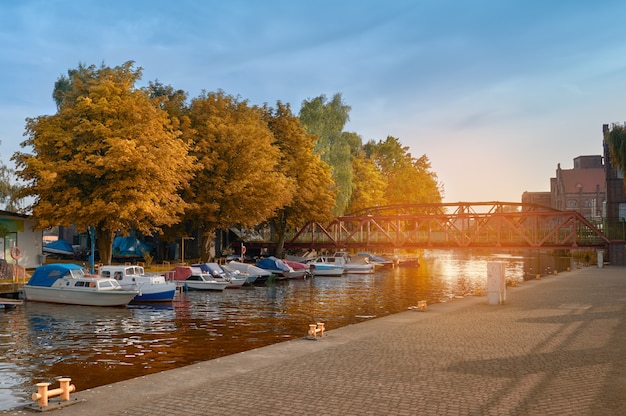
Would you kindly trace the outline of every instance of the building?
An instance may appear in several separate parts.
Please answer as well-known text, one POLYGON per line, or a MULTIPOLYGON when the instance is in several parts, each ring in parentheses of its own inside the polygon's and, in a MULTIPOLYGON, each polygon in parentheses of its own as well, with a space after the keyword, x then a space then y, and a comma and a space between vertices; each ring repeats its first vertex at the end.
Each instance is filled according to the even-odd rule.
POLYGON ((550 208, 552 207, 551 202, 551 192, 524 192, 522 196, 522 204, 532 204, 544 206, 550 208))
POLYGON ((27 268, 34 268, 42 264, 45 260, 42 254, 43 240, 43 232, 34 228, 35 222, 29 219, 29 216, 0 210, 0 236, 4 235, 0 240, 0 260, 4 260, 8 265, 17 263, 20 266, 27 268), (15 259, 10 254, 20 253, 19 258, 15 259))
POLYGON ((602 155, 594 155, 590 156, 579 156, 573 160, 574 169, 562 169, 560 163, 557 165, 556 176, 550 179, 550 192, 523 192, 522 199, 522 204, 536 204, 560 210, 571 210, 576 211, 594 223, 601 223, 605 215, 604 211, 606 200, 606 188, 607 188, 605 167, 602 155))
POLYGON ((591 156, 580 156, 574 159, 574 169, 562 169, 560 164, 557 164, 556 177, 550 179, 551 207, 560 210, 568 210, 577 211, 586 218, 596 223, 601 223, 604 216, 603 211, 606 200, 606 174, 602 156, 598 155, 591 156))

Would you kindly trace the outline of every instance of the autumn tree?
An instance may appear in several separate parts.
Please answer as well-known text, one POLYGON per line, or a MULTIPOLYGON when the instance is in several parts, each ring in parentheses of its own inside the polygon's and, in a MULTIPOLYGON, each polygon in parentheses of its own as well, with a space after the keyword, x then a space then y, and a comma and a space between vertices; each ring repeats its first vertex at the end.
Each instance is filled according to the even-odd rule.
POLYGON ((26 138, 21 148, 32 148, 32 153, 17 152, 12 156, 18 168, 17 173, 26 184, 21 196, 35 198, 30 208, 39 228, 46 228, 58 225, 69 226, 74 225, 79 231, 94 226, 101 260, 110 264, 113 239, 116 233, 136 230, 145 234, 151 234, 178 221, 186 206, 178 192, 193 176, 194 160, 188 153, 188 145, 179 138, 180 132, 171 125, 168 115, 146 92, 135 87, 142 74, 141 68, 134 68, 133 61, 113 68, 78 65, 77 69, 69 70, 67 76, 61 76, 55 85, 53 96, 57 104, 57 114, 26 119, 26 138))
POLYGON ((441 203, 443 188, 438 181, 436 173, 431 170, 431 166, 427 156, 423 155, 418 158, 414 158, 409 151, 408 147, 402 145, 398 139, 389 135, 385 141, 369 142, 364 146, 367 155, 369 154, 387 182, 384 199, 389 204, 430 203, 441 203))
POLYGON ((335 198, 334 183, 329 166, 314 151, 316 139, 314 135, 307 133, 299 119, 291 111, 290 106, 279 101, 274 109, 264 105, 264 118, 273 134, 276 141, 276 145, 280 150, 280 160, 276 168, 292 183, 296 190, 291 202, 282 207, 270 221, 274 227, 278 236, 277 249, 275 255, 281 258, 284 245, 286 233, 289 227, 299 227, 310 221, 324 222, 331 219, 335 198))
POLYGON ((192 100, 189 113, 191 122, 190 139, 193 143, 192 154, 196 156, 199 170, 182 196, 191 204, 185 215, 188 222, 202 231, 202 259, 208 259, 210 242, 216 229, 228 229, 233 226, 251 227, 265 221, 276 214, 277 210, 291 202, 295 190, 293 181, 286 178, 280 166, 281 155, 278 147, 274 145, 275 139, 263 117, 263 111, 243 100, 220 92, 204 93, 192 100))
POLYGON ((308 133, 316 135, 318 139, 315 146, 315 150, 322 160, 331 166, 333 178, 336 186, 336 201, 334 209, 334 215, 343 215, 350 201, 352 190, 352 150, 351 143, 353 143, 354 135, 346 134, 343 130, 349 119, 350 106, 343 103, 341 93, 336 93, 330 101, 325 95, 303 101, 299 116, 308 133))

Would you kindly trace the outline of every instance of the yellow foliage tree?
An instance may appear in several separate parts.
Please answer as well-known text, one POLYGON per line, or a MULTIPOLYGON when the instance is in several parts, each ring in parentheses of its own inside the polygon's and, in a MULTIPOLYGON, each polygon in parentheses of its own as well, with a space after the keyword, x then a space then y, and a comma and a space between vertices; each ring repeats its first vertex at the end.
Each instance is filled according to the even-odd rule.
POLYGON ((18 168, 17 173, 26 184, 22 192, 22 197, 35 197, 31 209, 38 227, 45 228, 57 225, 74 226, 79 230, 85 230, 90 226, 94 226, 101 260, 110 264, 113 238, 117 232, 125 233, 133 229, 146 234, 160 231, 160 227, 177 223, 186 206, 178 192, 193 176, 194 158, 188 154, 188 145, 179 138, 180 132, 172 128, 168 115, 143 90, 135 88, 135 83, 141 78, 142 68, 135 69, 133 61, 114 68, 79 65, 78 69, 68 71, 68 77, 61 77, 55 85, 54 97, 58 104, 57 114, 26 119, 26 138, 21 148, 31 147, 32 153, 17 152, 12 156, 18 168))
POLYGON ((279 165, 281 157, 279 148, 274 145, 274 138, 262 116, 262 112, 258 107, 249 106, 247 101, 220 92, 204 93, 192 100, 189 112, 191 126, 188 130, 193 145, 192 154, 196 156, 199 169, 183 196, 192 205, 186 212, 186 222, 201 230, 203 261, 209 255, 209 243, 215 229, 227 230, 231 226, 251 227, 265 221, 274 215, 277 210, 290 202, 294 193, 294 183, 286 178, 279 165))
POLYGON ((281 149, 281 158, 277 168, 294 184, 296 191, 291 202, 282 207, 271 220, 278 236, 276 256, 281 257, 285 239, 285 235, 288 227, 298 227, 309 221, 316 221, 320 222, 332 219, 332 210, 335 204, 335 198, 336 192, 330 166, 321 160, 320 156, 314 150, 317 136, 307 133, 304 126, 297 117, 293 115, 289 106, 278 101, 275 109, 264 106, 264 117, 276 140, 276 145, 281 149))

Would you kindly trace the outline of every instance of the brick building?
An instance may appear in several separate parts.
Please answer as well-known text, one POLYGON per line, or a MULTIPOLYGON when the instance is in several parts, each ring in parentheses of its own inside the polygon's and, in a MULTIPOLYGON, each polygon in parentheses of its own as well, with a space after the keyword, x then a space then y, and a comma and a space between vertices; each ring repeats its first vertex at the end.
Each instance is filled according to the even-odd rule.
POLYGON ((574 169, 562 169, 560 164, 557 164, 556 177, 550 179, 551 206, 556 209, 576 211, 588 219, 596 223, 602 223, 604 205, 606 201, 606 174, 602 156, 598 155, 591 156, 580 156, 574 159, 574 169))

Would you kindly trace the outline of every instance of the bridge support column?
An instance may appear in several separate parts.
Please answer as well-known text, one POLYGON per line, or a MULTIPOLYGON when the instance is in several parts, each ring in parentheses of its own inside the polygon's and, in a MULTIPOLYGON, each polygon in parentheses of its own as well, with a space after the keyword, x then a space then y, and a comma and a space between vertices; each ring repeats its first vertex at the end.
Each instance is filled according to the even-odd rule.
POLYGON ((505 271, 504 262, 487 262, 487 271, 488 283, 487 287, 488 291, 487 295, 488 299, 488 304, 492 305, 503 304, 506 300, 506 292, 505 271))

